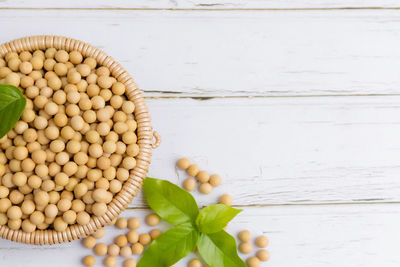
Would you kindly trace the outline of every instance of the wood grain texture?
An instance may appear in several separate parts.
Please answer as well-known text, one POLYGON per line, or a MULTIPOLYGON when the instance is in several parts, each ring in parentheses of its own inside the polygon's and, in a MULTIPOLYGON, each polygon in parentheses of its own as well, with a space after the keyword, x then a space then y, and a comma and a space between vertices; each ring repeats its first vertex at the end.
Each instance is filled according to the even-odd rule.
POLYGON ((295 1, 279 0, 268 0, 264 1, 256 0, 248 0, 244 1, 240 0, 191 0, 154 0, 150 1, 144 0, 138 0, 134 1, 126 0, 91 0, 87 1, 71 0, 62 2, 49 0, 3 0, 0 4, 0 8, 80 8, 103 9, 109 8, 122 9, 210 9, 305 9, 314 8, 321 9, 344 8, 396 8, 400 7, 398 1, 394 0, 382 0, 378 1, 374 0, 338 0, 332 1, 314 0, 316 1, 308 0, 295 1))
POLYGON ((27 10, 0 10, 0 24, 3 28, 0 42, 23 36, 39 34, 55 34, 68 36, 88 42, 103 49, 118 60, 134 77, 142 89, 148 92, 147 96, 162 97, 221 97, 244 96, 365 95, 397 95, 400 82, 398 71, 400 67, 400 35, 396 34, 400 29, 397 11, 383 10, 289 11, 234 11, 230 12, 210 11, 199 12, 193 11, 172 12, 167 11, 89 10, 41 10, 37 11, 27 10))
MULTIPOLYGON (((375 205, 352 205, 300 207, 283 207, 248 208, 229 225, 228 231, 235 236, 240 230, 249 229, 255 237, 263 233, 271 239, 268 248, 271 254, 271 261, 261 266, 270 266, 289 267, 296 266, 305 267, 309 266, 324 267, 352 267, 357 266, 374 267, 378 266, 397 267, 400 263, 400 256, 396 245, 400 242, 400 236, 398 229, 400 214, 399 205, 379 204, 375 205)), ((50 247, 35 247, 17 244, 4 240, 0 240, 0 266, 24 267, 28 265, 32 267, 53 266, 63 267, 78 266, 82 257, 93 252, 82 247, 77 241, 67 244, 50 247)), ((113 227, 108 227, 106 237, 100 241, 110 244, 115 236, 127 231, 118 230, 113 227)), ((143 210, 129 210, 124 212, 123 216, 135 216, 143 219, 148 212, 143 210)), ((192 255, 174 266, 180 267, 187 266, 186 262, 196 255, 192 255)), ((94 266, 102 266, 103 257, 96 257, 98 263, 94 266)), ((140 229, 141 233, 149 231, 148 227, 140 229)), ((118 257, 118 266, 121 266, 122 258, 118 257)), ((167 226, 162 224, 160 228, 166 230, 167 226)), ((245 259, 246 255, 240 255, 245 259)))
MULTIPOLYGON (((155 129, 162 135, 164 142, 154 153, 148 176, 167 179, 179 184, 188 176, 182 171, 175 172, 175 160, 182 156, 192 158, 202 169, 220 174, 224 180, 224 186, 216 189, 212 196, 204 196, 200 198, 202 205, 214 202, 221 193, 228 192, 234 196, 235 203, 241 205, 341 203, 356 202, 400 202, 400 182, 398 178, 400 151, 400 97, 317 97, 313 98, 264 98, 243 100, 239 99, 217 99, 206 101, 198 101, 189 99, 147 100, 155 129)), ((144 203, 140 196, 131 204, 136 207, 143 207, 144 203)))

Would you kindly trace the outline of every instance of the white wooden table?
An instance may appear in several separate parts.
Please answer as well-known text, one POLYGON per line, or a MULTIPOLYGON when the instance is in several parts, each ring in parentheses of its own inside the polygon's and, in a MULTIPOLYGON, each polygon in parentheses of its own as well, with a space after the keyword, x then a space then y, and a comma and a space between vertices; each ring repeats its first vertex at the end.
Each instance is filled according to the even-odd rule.
MULTIPOLYGON (((215 203, 219 195, 226 191, 234 195, 234 205, 245 210, 229 227, 231 234, 248 227, 255 234, 265 233, 270 239, 271 261, 261 266, 286 267, 355 267, 399 267, 400 259, 400 46, 400 4, 397 0, 303 0, 295 1, 273 0, 190 0, 95 0, 54 1, 2 0, 0 4, 0 42, 28 35, 49 34, 65 35, 88 42, 103 49, 125 66, 145 92, 155 128, 163 137, 162 146, 155 151, 149 175, 180 183, 187 177, 174 169, 175 160, 182 156, 189 156, 204 169, 220 173, 225 182, 208 197, 194 193, 201 204, 215 203)), ((28 246, 0 240, 0 266, 61 267, 79 266, 81 257, 90 253, 77 242, 49 247, 28 246)), ((143 217, 149 212, 140 194, 123 215, 143 217)), ((118 232, 110 229, 108 241, 118 232)), ((176 266, 186 266, 183 261, 176 266)))

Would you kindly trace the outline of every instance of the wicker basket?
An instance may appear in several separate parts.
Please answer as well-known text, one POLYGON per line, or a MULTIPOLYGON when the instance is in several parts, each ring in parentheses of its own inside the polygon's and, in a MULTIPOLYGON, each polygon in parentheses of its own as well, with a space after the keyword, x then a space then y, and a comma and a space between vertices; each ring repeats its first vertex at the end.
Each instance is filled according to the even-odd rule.
POLYGON ((96 59, 99 64, 109 68, 113 77, 125 84, 128 98, 133 101, 136 107, 134 113, 137 124, 137 128, 138 144, 140 148, 140 152, 136 158, 137 164, 135 168, 131 171, 129 179, 124 184, 121 191, 117 194, 109 205, 106 214, 100 217, 92 217, 89 223, 83 226, 76 224, 68 227, 66 231, 60 232, 52 230, 37 230, 31 233, 27 233, 20 230, 13 230, 5 226, 0 226, 0 237, 6 239, 22 243, 40 245, 67 242, 81 238, 91 234, 100 228, 109 223, 121 213, 133 199, 142 185, 142 182, 146 175, 151 159, 152 149, 156 148, 160 143, 160 136, 152 130, 151 120, 148 111, 143 95, 131 77, 123 67, 112 58, 99 49, 88 44, 74 39, 58 36, 32 36, 15 40, 1 45, 0 48, 0 56, 3 57, 5 53, 13 51, 18 52, 25 51, 42 50, 53 47, 57 49, 63 49, 67 51, 77 50, 85 57, 92 57, 96 59), (155 143, 152 142, 155 137, 155 143))

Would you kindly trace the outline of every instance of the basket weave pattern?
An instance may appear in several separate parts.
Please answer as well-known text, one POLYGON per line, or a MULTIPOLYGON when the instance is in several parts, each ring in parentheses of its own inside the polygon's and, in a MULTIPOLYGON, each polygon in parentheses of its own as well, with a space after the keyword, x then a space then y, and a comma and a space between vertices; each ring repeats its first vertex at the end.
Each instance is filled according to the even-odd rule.
POLYGON ((138 88, 136 84, 124 68, 112 58, 99 49, 81 41, 65 37, 57 36, 32 36, 15 40, 1 45, 0 48, 0 57, 2 57, 8 52, 16 52, 42 50, 53 47, 57 49, 63 49, 69 52, 74 50, 78 51, 85 57, 92 57, 96 59, 98 64, 107 67, 115 78, 126 86, 126 95, 135 105, 135 119, 137 123, 137 128, 136 132, 140 151, 136 159, 137 165, 130 173, 130 177, 124 184, 121 190, 108 205, 108 209, 105 215, 98 217, 93 216, 88 224, 82 226, 77 224, 69 226, 64 232, 58 232, 54 230, 37 230, 31 233, 27 233, 20 230, 13 230, 6 226, 0 226, 0 237, 9 240, 29 244, 41 245, 48 244, 53 244, 72 241, 90 235, 98 229, 109 223, 121 213, 133 199, 142 185, 142 182, 146 175, 151 159, 152 149, 156 148, 160 143, 160 136, 152 130, 151 119, 142 93, 138 88), (157 140, 153 144, 153 136, 157 140))

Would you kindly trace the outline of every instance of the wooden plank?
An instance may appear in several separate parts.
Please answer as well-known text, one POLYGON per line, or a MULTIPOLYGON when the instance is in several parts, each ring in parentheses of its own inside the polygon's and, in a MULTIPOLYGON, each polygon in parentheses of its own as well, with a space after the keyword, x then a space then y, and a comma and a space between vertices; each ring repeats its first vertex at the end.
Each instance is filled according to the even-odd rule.
POLYGON ((151 1, 141 0, 134 1, 124 0, 113 0, 83 1, 73 0, 62 2, 57 2, 49 0, 41 0, 37 1, 25 0, 5 0, 0 3, 0 8, 81 8, 102 9, 106 8, 131 9, 152 9, 156 8, 161 9, 246 9, 303 9, 314 8, 321 9, 344 8, 390 8, 399 7, 398 1, 392 0, 352 0, 348 1, 344 0, 327 1, 319 0, 313 1, 309 0, 295 1, 270 0, 266 1, 252 0, 241 1, 239 0, 224 1, 210 0, 196 0, 192 1, 184 0, 176 0, 172 1, 166 0, 155 0, 151 1))
MULTIPOLYGON (((170 180, 179 185, 187 177, 185 173, 174 169, 176 159, 182 156, 192 158, 202 169, 220 174, 223 178, 223 185, 219 187, 209 196, 200 196, 196 193, 202 205, 215 202, 222 193, 231 193, 237 205, 289 204, 338 203, 357 202, 400 202, 400 183, 398 178, 400 151, 400 103, 400 97, 319 97, 317 98, 264 98, 243 100, 239 99, 217 99, 206 101, 199 101, 188 99, 148 100, 154 127, 160 133, 164 141, 154 153, 148 176, 170 180)), ((145 204, 140 194, 131 205, 142 208, 145 204)))
MULTIPOLYGON (((271 254, 271 261, 261 266, 279 266, 286 267, 297 266, 301 267, 314 266, 334 267, 338 266, 347 267, 360 266, 373 267, 377 266, 396 267, 400 265, 400 257, 396 246, 400 241, 400 236, 397 229, 400 222, 400 212, 399 205, 380 204, 376 205, 349 205, 327 206, 297 206, 254 208, 247 208, 229 225, 228 231, 235 236, 240 230, 249 229, 255 237, 263 233, 271 240, 268 249, 271 254)), ((91 254, 90 250, 84 248, 76 241, 69 244, 52 247, 37 247, 21 245, 0 239, 0 262, 1 266, 24 266, 41 267, 44 263, 61 267, 78 266, 80 260, 84 255, 91 254)), ((100 240, 110 245, 112 238, 127 231, 118 230, 113 227, 108 227, 106 237, 100 240)), ((144 210, 130 210, 123 213, 126 217, 135 216, 143 219, 148 212, 144 210)), ((187 266, 186 261, 196 255, 192 255, 174 266, 181 267, 187 266)), ((97 266, 101 266, 102 257, 97 257, 98 262, 97 266)), ((150 229, 146 227, 138 232, 146 232, 150 229)), ((166 225, 162 224, 159 228, 166 229, 166 225)), ((118 258, 118 264, 122 263, 122 258, 118 258)), ((240 255, 245 259, 245 255, 240 255)))
POLYGON ((249 96, 338 95, 368 95, 372 94, 387 95, 398 94, 400 79, 398 72, 400 68, 400 35, 393 34, 400 31, 400 24, 397 11, 386 10, 322 11, 244 11, 221 12, 217 11, 173 11, 85 10, 12 10, 0 10, 0 23, 7 33, 1 35, 0 42, 28 35, 47 34, 65 35, 86 41, 102 48, 124 65, 150 97, 216 97, 249 96))

